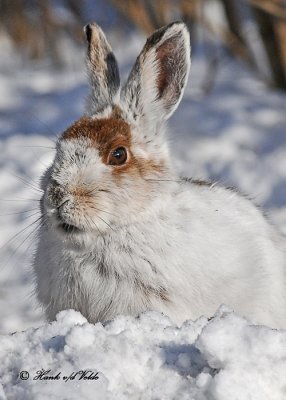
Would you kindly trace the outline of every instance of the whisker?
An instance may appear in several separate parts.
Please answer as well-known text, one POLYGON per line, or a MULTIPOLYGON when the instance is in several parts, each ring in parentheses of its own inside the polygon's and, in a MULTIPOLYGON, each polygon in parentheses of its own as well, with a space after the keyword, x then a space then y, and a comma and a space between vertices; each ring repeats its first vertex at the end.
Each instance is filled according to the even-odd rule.
POLYGON ((41 215, 41 211, 39 210, 37 211, 32 214, 24 216, 25 220, 26 220, 37 215, 41 215))
POLYGON ((106 222, 103 218, 97 215, 96 217, 98 218, 106 224, 111 230, 115 231, 114 228, 112 228, 110 224, 106 222))
POLYGON ((37 210, 38 210, 39 213, 41 211, 37 208, 39 207, 37 207, 29 210, 27 210, 16 212, 4 214, 0 214, 0 217, 2 217, 14 215, 19 215, 31 212, 37 210))
POLYGON ((40 146, 32 146, 28 145, 30 146, 26 145, 24 146, 20 145, 22 146, 18 145, 20 146, 16 146, 14 147, 25 148, 43 148, 47 149, 56 150, 56 147, 40 146))
POLYGON ((100 235, 104 242, 104 236, 100 229, 98 227, 96 223, 94 221, 94 225, 98 231, 100 235))
POLYGON ((36 183, 32 181, 32 178, 31 181, 33 182, 30 182, 24 178, 17 175, 10 171, 9 173, 13 176, 15 177, 31 188, 41 193, 43 193, 43 190, 41 189, 37 186, 36 187, 36 183))
MULTIPOLYGON (((95 222, 93 220, 93 225, 95 226, 99 233, 102 239, 104 240, 104 238, 103 234, 100 230, 95 222)), ((84 219, 87 224, 92 231, 92 226, 90 222, 85 215, 84 219)))
MULTIPOLYGON (((41 221, 42 215, 41 217, 37 219, 37 220, 30 224, 28 226, 13 237, 1 247, 0 251, 12 241, 16 239, 16 237, 20 237, 19 235, 24 233, 27 229, 31 228, 32 226, 36 224, 36 225, 28 235, 15 247, 10 255, 4 264, 2 262, 1 268, 5 268, 11 259, 30 237, 37 232, 41 225, 41 221)), ((29 248, 30 248, 33 242, 32 241, 28 247, 29 248)), ((11 265, 14 267, 15 265, 16 264, 11 265)))
MULTIPOLYGON (((49 166, 50 165, 45 165, 40 158, 33 149, 32 151, 33 153, 37 159, 46 170, 49 166)), ((36 145, 35 147, 37 147, 36 145)))
POLYGON ((12 254, 14 254, 12 255, 16 254, 18 249, 29 239, 31 235, 37 231, 40 226, 40 224, 35 227, 33 229, 20 244, 17 246, 16 247, 13 252, 12 254))
POLYGON ((93 206, 92 208, 97 211, 99 211, 113 216, 117 218, 118 218, 118 215, 114 214, 98 208, 93 206))
POLYGON ((163 179, 152 179, 144 178, 145 181, 156 182, 174 182, 181 183, 184 181, 180 179, 179 180, 163 179))
POLYGON ((38 222, 42 217, 41 215, 39 218, 38 218, 33 222, 21 230, 13 236, 0 247, 0 251, 2 251, 5 247, 16 239, 28 229, 38 222))
POLYGON ((19 199, 6 199, 0 198, 0 201, 7 202, 13 202, 22 201, 20 202, 27 201, 35 201, 39 202, 42 200, 40 199, 32 199, 28 198, 24 199, 17 198, 19 199))
MULTIPOLYGON (((48 130, 49 133, 52 134, 53 138, 55 135, 57 137, 56 133, 53 131, 51 129, 49 125, 41 120, 33 113, 29 110, 24 111, 32 118, 37 121, 48 130)), ((56 143, 56 141, 52 138, 48 137, 46 137, 46 138, 54 143, 56 143)))

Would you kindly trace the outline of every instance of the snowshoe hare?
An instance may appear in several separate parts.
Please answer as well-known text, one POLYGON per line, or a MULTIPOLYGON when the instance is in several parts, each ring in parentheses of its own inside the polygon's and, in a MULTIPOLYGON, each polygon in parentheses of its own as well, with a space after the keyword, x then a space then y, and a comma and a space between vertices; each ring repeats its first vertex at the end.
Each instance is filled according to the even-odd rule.
POLYGON ((222 303, 229 305, 237 312, 256 323, 286 328, 286 268, 285 241, 267 221, 252 203, 232 190, 178 177, 172 165, 163 125, 179 104, 188 78, 190 63, 190 46, 188 30, 182 22, 175 22, 156 31, 150 36, 135 63, 126 84, 121 89, 117 62, 102 30, 95 23, 85 26, 85 33, 88 44, 87 64, 91 88, 89 112, 67 129, 58 140, 54 162, 42 178, 43 197, 41 201, 42 223, 34 264, 38 299, 45 308, 47 318, 52 321, 60 310, 72 308, 81 312, 90 322, 105 321, 119 314, 136 315, 146 310, 157 310, 166 314, 178 325, 187 319, 195 319, 202 315, 211 316, 222 303))

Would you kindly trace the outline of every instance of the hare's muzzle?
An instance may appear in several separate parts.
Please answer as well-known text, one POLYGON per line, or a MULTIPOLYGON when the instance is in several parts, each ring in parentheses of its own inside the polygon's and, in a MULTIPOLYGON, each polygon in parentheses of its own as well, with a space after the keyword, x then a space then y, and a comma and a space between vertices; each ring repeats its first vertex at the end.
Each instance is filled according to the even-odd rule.
POLYGON ((75 200, 71 193, 70 193, 54 181, 52 181, 47 190, 44 200, 44 212, 46 216, 51 224, 62 232, 69 233, 79 233, 84 230, 79 225, 80 217, 76 209, 75 200))

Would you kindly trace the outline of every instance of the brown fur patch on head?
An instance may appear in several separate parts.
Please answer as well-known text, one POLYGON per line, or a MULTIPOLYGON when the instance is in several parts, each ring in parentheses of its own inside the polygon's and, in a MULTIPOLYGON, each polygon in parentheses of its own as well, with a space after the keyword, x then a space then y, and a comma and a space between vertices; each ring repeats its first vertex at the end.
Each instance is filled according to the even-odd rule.
POLYGON ((162 173, 164 170, 164 163, 161 161, 142 159, 133 155, 131 147, 132 147, 131 128, 127 122, 120 118, 121 114, 121 110, 116 107, 113 110, 110 118, 93 119, 89 117, 83 117, 77 121, 63 133, 61 140, 75 140, 88 139, 90 146, 96 148, 98 151, 103 163, 108 164, 108 160, 110 153, 119 147, 126 147, 128 154, 128 158, 125 164, 117 166, 113 166, 113 175, 118 177, 122 176, 124 172, 145 176, 150 175, 150 173, 162 173))
POLYGON ((108 156, 111 150, 115 149, 120 146, 123 146, 129 149, 131 145, 131 133, 129 124, 122 119, 114 118, 92 119, 88 117, 82 117, 64 132, 62 136, 62 140, 71 140, 88 139, 91 146, 97 148, 101 157, 102 157, 103 162, 107 163, 108 156))

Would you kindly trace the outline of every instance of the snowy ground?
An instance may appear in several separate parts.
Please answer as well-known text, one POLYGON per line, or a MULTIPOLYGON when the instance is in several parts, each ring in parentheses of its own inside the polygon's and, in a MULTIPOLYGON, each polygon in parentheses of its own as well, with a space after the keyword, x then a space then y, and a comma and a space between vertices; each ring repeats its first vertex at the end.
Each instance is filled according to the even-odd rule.
POLYGON ((138 318, 126 317, 119 317, 103 326, 101 324, 91 325, 79 313, 72 310, 64 311, 59 314, 56 322, 38 329, 30 329, 23 333, 0 337, 0 374, 4 390, 0 394, 0 400, 44 400, 48 399, 89 400, 133 399, 152 400, 185 400, 189 399, 200 400, 284 400, 286 395, 285 370, 286 346, 286 332, 273 331, 269 328, 254 326, 223 308, 209 322, 204 316, 195 322, 188 321, 179 329, 172 325, 168 318, 154 312, 143 314, 138 318))
MULTIPOLYGON (((119 356, 114 366, 112 360, 106 361, 105 373, 101 372, 99 380, 78 386, 81 399, 91 399, 91 388, 95 386, 99 397, 108 384, 128 399, 128 383, 153 390, 154 398, 190 398, 193 392, 196 399, 283 399, 282 390, 286 396, 286 386, 271 386, 274 394, 270 396, 262 387, 260 397, 236 396, 226 389, 226 380, 238 385, 244 382, 241 365, 247 363, 247 371, 253 369, 253 375, 246 376, 251 386, 257 377, 261 382, 274 380, 263 371, 276 368, 272 374, 280 381, 278 357, 285 355, 285 334, 263 328, 254 328, 234 316, 219 318, 209 323, 203 319, 193 324, 188 324, 181 330, 165 327, 169 324, 158 316, 142 317, 142 320, 118 319, 105 328, 85 324, 81 316, 71 313, 61 315, 59 322, 39 330, 2 338, 0 358, 7 372, 13 366, 13 356, 18 358, 17 369, 52 368, 53 372, 62 369, 64 373, 80 368, 90 368, 92 364, 102 366, 104 350, 109 354, 122 347, 130 356, 129 368, 134 375, 121 378, 124 373, 119 356), (198 348, 202 353, 207 367, 204 373, 201 365, 192 367, 187 354, 195 354, 195 362, 201 363, 198 348), (84 337, 83 354, 75 345, 79 336, 84 337), (154 383, 154 373, 166 393, 155 394, 159 383, 154 383), (163 357, 162 343, 171 341, 174 350, 167 348, 163 357), (142 328, 146 334, 146 343, 136 334, 142 328), (213 331, 219 338, 207 347, 213 331), (88 346, 95 342, 96 354, 91 355, 88 346), (155 334, 150 332, 152 318, 156 320, 155 334), (204 332, 193 347, 202 327, 207 324, 204 332), (147 345, 148 349, 137 362, 136 358, 147 345), (259 372, 255 365, 258 359, 262 363, 259 372), (192 381, 193 368, 200 368, 192 381), (232 338, 231 345, 227 348, 228 337, 232 338), (14 353, 6 359, 7 354, 13 349, 14 353), (229 358, 227 351, 232 352, 233 358, 229 358), (23 344, 25 340, 31 344, 27 347, 23 344), (226 391, 220 395, 221 386, 226 391), (121 342, 119 333, 124 331, 121 342), (250 352, 254 358, 246 358, 250 352), (276 351, 281 350, 276 359, 276 351)), ((17 61, 12 63, 7 46, 2 50, 7 56, 0 66, 0 155, 0 302, 0 333, 20 331, 43 324, 43 316, 33 297, 33 280, 29 266, 36 237, 38 200, 41 194, 37 188, 38 178, 53 158, 54 141, 57 135, 83 112, 87 89, 83 66, 83 52, 79 51, 65 71, 55 71, 47 65, 23 66, 17 61), (31 228, 24 230, 32 222, 31 228)), ((263 206, 278 228, 286 232, 286 95, 268 90, 239 65, 229 62, 221 68, 213 91, 206 97, 199 91, 206 69, 199 57, 194 59, 189 83, 182 103, 170 122, 170 141, 178 168, 184 175, 215 180, 227 185, 235 186, 263 206)), ((24 381, 15 388, 9 386, 11 382, 16 383, 16 371, 3 377, 9 399, 51 398, 52 386, 38 383, 31 389, 31 381, 24 381), (35 394, 44 387, 46 391, 40 398, 35 394), (34 397, 28 394, 28 388, 34 391, 34 397)), ((125 76, 144 41, 143 37, 130 39, 128 48, 118 48, 115 36, 111 39, 125 76)), ((65 385, 73 397, 72 386, 65 385)), ((281 369, 286 368, 285 359, 281 369)))

